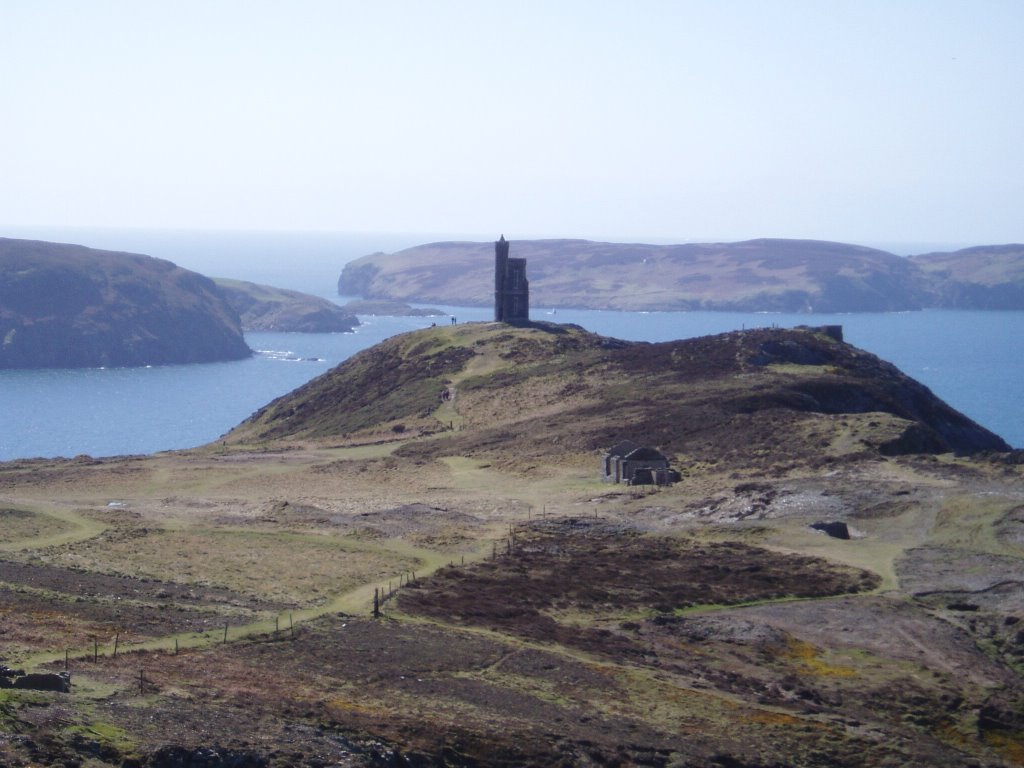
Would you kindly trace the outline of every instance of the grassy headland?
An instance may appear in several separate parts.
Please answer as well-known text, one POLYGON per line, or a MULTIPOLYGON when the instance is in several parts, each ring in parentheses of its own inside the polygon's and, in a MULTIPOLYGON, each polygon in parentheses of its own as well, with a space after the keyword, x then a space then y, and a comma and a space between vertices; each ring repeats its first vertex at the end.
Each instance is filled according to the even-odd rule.
POLYGON ((879 359, 811 329, 749 331, 667 344, 625 343, 568 326, 478 324, 435 327, 398 336, 362 353, 263 409, 219 442, 196 450, 133 458, 19 461, 0 465, 2 664, 60 670, 68 649, 72 693, 0 690, 0 760, 12 765, 75 760, 84 765, 167 765, 217 759, 212 765, 544 765, 807 766, 1020 764, 1024 750, 1024 559, 1022 466, 1004 444, 879 359), (602 451, 623 438, 660 448, 683 474, 682 482, 662 488, 605 484, 598 479, 602 451), (845 521, 852 538, 835 539, 809 526, 820 521, 845 521))

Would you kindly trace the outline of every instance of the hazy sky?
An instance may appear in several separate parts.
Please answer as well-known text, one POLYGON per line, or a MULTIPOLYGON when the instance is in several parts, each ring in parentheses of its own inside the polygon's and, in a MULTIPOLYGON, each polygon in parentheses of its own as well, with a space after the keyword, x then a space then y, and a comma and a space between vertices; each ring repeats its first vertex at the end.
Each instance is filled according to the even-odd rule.
POLYGON ((737 239, 760 236, 805 237, 851 241, 1024 242, 1024 2, 1020 0, 713 0, 373 1, 0 0, 0 229, 18 225, 427 232, 482 232, 598 238, 737 239))

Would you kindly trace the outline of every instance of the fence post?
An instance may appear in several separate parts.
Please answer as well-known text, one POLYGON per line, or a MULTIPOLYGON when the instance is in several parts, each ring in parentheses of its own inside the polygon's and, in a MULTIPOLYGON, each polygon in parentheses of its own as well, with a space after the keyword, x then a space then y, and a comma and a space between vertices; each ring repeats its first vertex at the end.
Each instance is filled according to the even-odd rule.
POLYGON ((119 641, 119 633, 115 633, 115 640, 113 652, 113 657, 116 658, 118 649, 119 641))

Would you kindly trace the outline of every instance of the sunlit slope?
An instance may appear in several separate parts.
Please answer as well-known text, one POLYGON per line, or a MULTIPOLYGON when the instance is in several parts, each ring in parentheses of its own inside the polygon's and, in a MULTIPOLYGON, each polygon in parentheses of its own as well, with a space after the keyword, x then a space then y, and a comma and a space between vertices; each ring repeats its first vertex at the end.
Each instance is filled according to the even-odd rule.
POLYGON ((426 456, 484 456, 513 467, 587 456, 624 438, 698 461, 767 468, 786 462, 818 462, 912 452, 974 452, 988 449, 1007 450, 1006 443, 936 398, 929 390, 878 358, 814 330, 761 329, 657 344, 627 342, 598 336, 574 326, 540 323, 520 328, 492 322, 430 328, 398 336, 365 351, 259 411, 227 436, 230 442, 321 439, 361 442, 396 439, 410 442, 400 452, 426 456))

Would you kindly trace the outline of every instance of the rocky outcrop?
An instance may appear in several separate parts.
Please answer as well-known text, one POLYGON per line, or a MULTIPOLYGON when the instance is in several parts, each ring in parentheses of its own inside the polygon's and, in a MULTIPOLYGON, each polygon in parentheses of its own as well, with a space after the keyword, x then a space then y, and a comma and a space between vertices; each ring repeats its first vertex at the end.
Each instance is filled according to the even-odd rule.
POLYGON ((243 281, 218 278, 214 281, 232 307, 240 317, 243 331, 256 331, 315 333, 327 333, 350 332, 360 324, 354 312, 340 306, 326 299, 297 291, 272 287, 243 281))
POLYGON ((0 368, 55 368, 137 366, 241 359, 250 355, 237 316, 210 279, 166 261, 142 255, 97 250, 75 245, 0 238, 0 368))
POLYGON ((0 665, 0 688, 8 688, 60 692, 65 693, 71 690, 70 674, 66 673, 26 673, 22 670, 16 670, 0 665))

